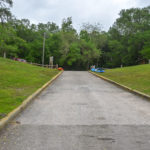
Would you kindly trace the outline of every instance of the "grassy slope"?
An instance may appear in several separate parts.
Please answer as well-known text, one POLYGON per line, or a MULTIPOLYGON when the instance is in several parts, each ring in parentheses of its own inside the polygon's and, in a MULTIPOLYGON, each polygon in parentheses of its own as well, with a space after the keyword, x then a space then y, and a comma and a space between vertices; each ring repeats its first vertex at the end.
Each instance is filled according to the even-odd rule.
POLYGON ((53 76, 54 76, 59 72, 56 70, 51 70, 46 68, 38 67, 27 64, 22 63, 20 62, 16 62, 11 60, 0 58, 0 118, 4 117, 7 114, 19 105, 20 105, 22 101, 43 85, 45 83, 50 80, 53 76))
POLYGON ((142 92, 147 94, 150 95, 150 64, 146 64, 148 65, 140 65, 131 67, 127 67, 114 69, 106 70, 106 73, 102 74, 100 75, 102 75, 117 82, 127 86, 133 89, 135 89, 142 92))

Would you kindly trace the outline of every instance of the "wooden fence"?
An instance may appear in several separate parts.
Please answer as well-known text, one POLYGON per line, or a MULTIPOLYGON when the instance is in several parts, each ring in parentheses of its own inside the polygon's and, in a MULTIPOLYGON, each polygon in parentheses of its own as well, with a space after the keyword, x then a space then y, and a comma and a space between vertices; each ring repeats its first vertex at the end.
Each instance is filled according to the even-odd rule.
POLYGON ((58 64, 56 65, 44 65, 36 63, 28 62, 27 63, 29 64, 42 67, 53 69, 58 69, 58 64))

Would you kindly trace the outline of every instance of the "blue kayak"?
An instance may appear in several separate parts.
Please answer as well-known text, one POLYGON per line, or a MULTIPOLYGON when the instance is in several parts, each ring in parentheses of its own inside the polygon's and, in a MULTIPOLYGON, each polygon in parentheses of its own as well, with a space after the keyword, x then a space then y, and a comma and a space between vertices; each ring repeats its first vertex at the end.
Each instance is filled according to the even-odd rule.
POLYGON ((102 70, 97 70, 96 72, 100 73, 104 73, 106 71, 102 70))
POLYGON ((101 68, 95 68, 97 69, 93 68, 90 70, 93 72, 102 73, 106 72, 101 68))
POLYGON ((94 72, 95 72, 95 68, 92 68, 91 71, 94 72))

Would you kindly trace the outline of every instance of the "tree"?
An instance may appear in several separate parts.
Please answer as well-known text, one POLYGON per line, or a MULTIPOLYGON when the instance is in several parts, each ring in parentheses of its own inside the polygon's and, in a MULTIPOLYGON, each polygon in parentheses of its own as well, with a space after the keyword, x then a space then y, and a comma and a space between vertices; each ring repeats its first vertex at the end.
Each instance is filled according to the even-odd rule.
POLYGON ((135 65, 140 63, 140 61, 144 59, 143 56, 145 57, 143 53, 141 53, 146 44, 150 39, 149 37, 150 23, 150 7, 146 7, 144 8, 134 8, 121 10, 121 11, 119 15, 121 16, 118 18, 110 29, 108 33, 108 43, 113 43, 114 40, 121 44, 122 45, 121 47, 123 48, 118 49, 118 45, 116 42, 116 46, 112 49, 113 48, 109 45, 107 54, 105 54, 109 60, 107 64, 109 64, 109 66, 116 67, 118 66, 119 60, 117 64, 116 62, 118 59, 118 51, 121 55, 121 62, 125 65, 135 65))
POLYGON ((9 8, 10 6, 11 8, 13 4, 12 0, 0 0, 0 22, 3 23, 8 20, 8 19, 11 15, 11 13, 9 8), (8 8, 7 5, 8 4, 9 7, 8 8))
POLYGON ((146 7, 144 8, 137 8, 125 9, 127 10, 123 9, 120 13, 120 18, 117 19, 114 25, 115 29, 116 27, 117 29, 121 35, 129 35, 134 34, 138 32, 142 32, 150 29, 150 7, 146 7))
POLYGON ((150 60, 150 44, 149 46, 145 46, 143 50, 142 49, 141 53, 145 59, 150 60))
POLYGON ((54 58, 54 62, 55 64, 59 64, 61 54, 60 50, 61 52, 62 44, 61 33, 57 32, 57 33, 50 34, 48 39, 46 41, 46 45, 48 46, 47 51, 49 51, 49 55, 46 55, 47 59, 46 57, 47 61, 49 58, 49 56, 53 56, 54 58))
POLYGON ((110 63, 108 63, 109 65, 109 67, 117 66, 118 67, 122 65, 123 63, 123 56, 124 56, 122 52, 123 52, 123 47, 121 43, 116 40, 111 40, 110 42, 109 40, 108 46, 111 51, 111 53, 108 53, 110 59, 110 63))
POLYGON ((76 62, 80 61, 81 57, 80 48, 78 43, 72 43, 70 46, 69 50, 70 48, 70 50, 67 56, 66 61, 67 59, 67 64, 70 66, 72 66, 73 63, 76 62))
POLYGON ((150 31, 146 31, 148 32, 145 32, 142 34, 143 36, 144 41, 143 39, 144 44, 143 45, 145 46, 143 46, 141 51, 140 52, 145 59, 149 60, 150 58, 150 41, 149 43, 150 39, 150 31))
POLYGON ((61 27, 62 32, 76 32, 76 31, 73 27, 72 22, 72 18, 70 17, 66 18, 68 19, 63 19, 61 27))
POLYGON ((96 48, 95 44, 89 41, 89 42, 84 41, 86 40, 81 40, 80 42, 80 46, 82 58, 82 63, 83 61, 84 67, 85 65, 87 70, 88 70, 91 64, 92 65, 97 59, 98 61, 98 59, 100 56, 101 52, 100 50, 96 48))
POLYGON ((118 67, 123 64, 124 66, 140 64, 138 63, 142 60, 148 60, 149 56, 150 44, 149 45, 150 37, 150 7, 125 9, 120 11, 120 15, 108 32, 102 31, 102 26, 98 23, 94 24, 84 23, 79 33, 75 29, 73 26, 72 18, 70 17, 62 20, 62 24, 60 28, 57 24, 51 22, 35 24, 31 24, 29 19, 23 19, 19 20, 14 17, 9 18, 9 9, 12 5, 12 0, 0 0, 0 15, 1 19, 0 28, 0 55, 6 57, 6 53, 8 58, 17 57, 23 58, 36 63, 41 63, 42 58, 43 42, 43 36, 46 32, 45 59, 45 63, 48 64, 50 56, 54 56, 54 63, 61 65, 68 69, 79 69, 77 70, 89 69, 89 65, 94 65, 103 67, 118 67), (2 10, 7 10, 5 14, 2 10))
POLYGON ((4 28, 1 24, 0 26, 0 30, 1 34, 0 39, 0 51, 4 58, 6 58, 7 53, 10 52, 15 52, 17 50, 16 46, 15 46, 12 44, 14 40, 15 34, 15 33, 12 27, 10 26, 8 25, 10 24, 5 24, 5 26, 4 28))

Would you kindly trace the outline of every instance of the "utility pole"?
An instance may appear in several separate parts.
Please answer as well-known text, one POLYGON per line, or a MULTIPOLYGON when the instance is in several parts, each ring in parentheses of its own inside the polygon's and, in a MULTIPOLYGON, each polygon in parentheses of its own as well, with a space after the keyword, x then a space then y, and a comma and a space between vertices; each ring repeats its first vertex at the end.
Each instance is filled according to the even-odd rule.
POLYGON ((44 65, 44 61, 45 49, 45 43, 46 33, 44 32, 43 45, 43 50, 42 63, 43 67, 44 65))

